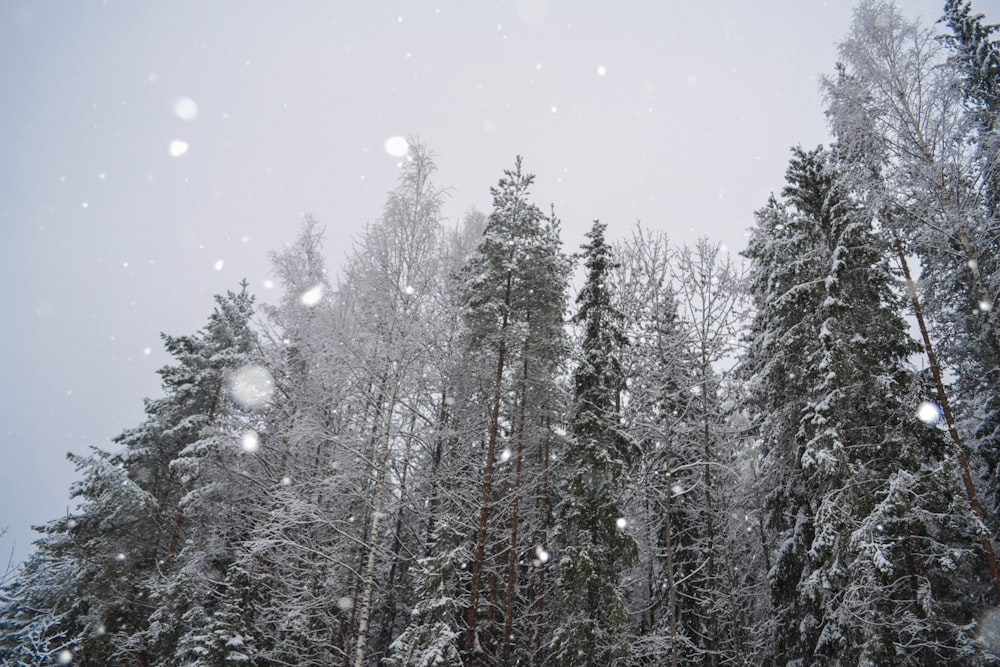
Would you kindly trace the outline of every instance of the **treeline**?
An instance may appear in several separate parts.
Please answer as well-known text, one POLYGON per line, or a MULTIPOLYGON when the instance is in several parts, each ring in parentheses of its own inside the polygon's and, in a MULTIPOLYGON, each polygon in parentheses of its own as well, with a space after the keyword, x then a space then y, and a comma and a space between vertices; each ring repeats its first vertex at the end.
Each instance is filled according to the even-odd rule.
POLYGON ((118 436, 115 449, 70 456, 79 473, 75 511, 42 527, 36 550, 0 592, 0 660, 9 665, 179 666, 690 665, 977 665, 999 663, 997 538, 1000 530, 1000 321, 992 303, 1000 290, 1000 62, 996 30, 961 0, 945 4, 946 36, 905 19, 891 3, 866 0, 858 8, 835 74, 822 82, 834 145, 792 152, 784 189, 759 209, 741 265, 708 240, 680 248, 646 227, 613 244, 596 221, 576 255, 561 248, 559 219, 535 205, 520 157, 492 190, 494 208, 446 226, 431 151, 414 143, 379 219, 363 231, 335 282, 324 266, 319 223, 307 218, 296 243, 270 257, 283 296, 276 305, 256 306, 246 284, 222 297, 200 332, 162 338, 174 362, 160 370, 164 397, 146 401, 146 420, 118 436), (582 289, 570 300, 573 267, 582 270, 582 289))

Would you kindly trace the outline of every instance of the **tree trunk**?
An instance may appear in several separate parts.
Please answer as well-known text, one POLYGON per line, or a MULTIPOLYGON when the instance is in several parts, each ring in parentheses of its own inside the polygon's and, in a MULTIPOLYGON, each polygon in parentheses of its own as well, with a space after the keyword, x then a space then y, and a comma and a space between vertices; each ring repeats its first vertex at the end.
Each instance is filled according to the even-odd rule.
POLYGON ((980 525, 979 535, 992 581, 996 602, 1000 604, 1000 570, 992 543, 985 530, 985 518, 971 474, 964 444, 958 431, 941 375, 940 369, 929 334, 916 288, 912 278, 901 241, 890 214, 886 214, 886 221, 891 232, 895 250, 907 283, 912 308, 920 330, 925 351, 935 384, 939 403, 954 445, 966 494, 974 514, 980 525))
POLYGON ((354 667, 364 667, 365 656, 370 618, 372 594, 374 586, 374 573, 376 564, 382 514, 383 499, 388 460, 391 450, 392 423, 394 410, 400 387, 404 364, 402 350, 402 346, 406 336, 406 321, 408 304, 404 302, 401 326, 397 343, 395 366, 386 412, 381 454, 378 460, 373 512, 370 527, 369 544, 364 582, 364 589, 359 617, 358 638, 357 642, 354 667))
POLYGON ((504 307, 501 325, 496 368, 494 391, 483 480, 478 529, 472 568, 469 608, 467 614, 467 628, 464 644, 465 664, 471 664, 476 645, 476 639, 478 619, 478 609, 482 572, 485 556, 487 523, 489 515, 496 445, 498 437, 500 409, 502 396, 503 376, 506 360, 506 341, 512 282, 512 275, 508 274, 505 289, 504 307))
POLYGON ((503 665, 510 665, 511 641, 515 598, 517 554, 518 544, 519 495, 521 478, 524 442, 526 393, 528 366, 527 355, 527 346, 525 346, 525 353, 522 378, 515 472, 513 484, 513 503, 511 525, 510 550, 508 556, 508 574, 505 609, 505 617, 503 641, 503 665))

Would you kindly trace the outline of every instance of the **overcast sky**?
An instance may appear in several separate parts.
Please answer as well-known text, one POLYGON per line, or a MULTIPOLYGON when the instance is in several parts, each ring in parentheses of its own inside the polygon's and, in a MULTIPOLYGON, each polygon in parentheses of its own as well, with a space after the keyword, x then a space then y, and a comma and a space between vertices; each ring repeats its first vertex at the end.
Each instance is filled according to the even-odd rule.
MULTIPOLYGON (((452 187, 446 213, 453 222, 472 206, 489 212, 489 189, 519 153, 536 179, 533 199, 546 211, 550 202, 563 222, 565 248, 575 251, 594 217, 607 222, 611 239, 625 236, 637 219, 683 243, 706 234, 738 252, 767 194, 781 188, 790 147, 828 141, 817 77, 834 69, 836 43, 848 30, 852 3, 836 0, 586 2, 577 0, 353 2, 126 2, 0 2, 0 277, 3 319, 0 333, 0 525, 10 528, 0 547, 22 559, 33 537, 28 528, 65 513, 74 472, 64 453, 111 446, 111 437, 143 420, 142 398, 160 395, 156 369, 169 361, 160 348, 159 331, 185 335, 202 327, 213 306, 212 295, 236 287, 245 276, 262 302, 277 298, 265 288, 268 253, 294 240, 305 211, 325 225, 327 264, 335 270, 355 235, 380 213, 385 195, 395 184, 398 159, 384 149, 389 137, 416 135, 437 154, 437 185, 452 187)), ((907 0, 899 3, 907 17, 936 21, 944 0, 907 0)), ((1000 0, 976 0, 975 8, 1000 21, 1000 0)))

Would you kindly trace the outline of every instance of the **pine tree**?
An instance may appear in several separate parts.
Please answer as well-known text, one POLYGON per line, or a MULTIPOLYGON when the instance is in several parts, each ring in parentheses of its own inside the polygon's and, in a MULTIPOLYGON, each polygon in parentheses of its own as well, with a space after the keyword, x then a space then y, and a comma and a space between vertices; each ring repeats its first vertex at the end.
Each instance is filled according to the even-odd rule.
POLYGON ((595 221, 582 254, 587 272, 586 281, 577 299, 578 310, 573 320, 582 328, 581 358, 574 374, 574 415, 571 423, 572 431, 565 454, 568 477, 555 534, 559 573, 558 585, 563 601, 564 619, 554 633, 553 659, 560 665, 607 665, 629 654, 624 634, 628 615, 621 585, 621 574, 637 560, 637 547, 619 507, 625 475, 634 452, 620 430, 620 395, 625 385, 618 353, 625 341, 620 312, 613 307, 606 282, 613 267, 612 253, 604 238, 605 225, 595 221))
MULTIPOLYGON (((546 216, 527 199, 534 176, 521 172, 521 157, 492 190, 494 205, 477 252, 464 267, 464 337, 471 370, 481 387, 465 398, 472 404, 488 404, 487 415, 468 415, 477 428, 482 427, 485 459, 480 478, 476 538, 472 553, 470 593, 463 653, 467 660, 478 654, 489 654, 502 617, 501 653, 509 661, 515 634, 528 634, 528 628, 513 628, 515 605, 525 604, 520 595, 524 588, 517 585, 520 540, 525 522, 521 506, 525 457, 542 449, 530 446, 548 438, 549 424, 558 407, 557 373, 566 353, 563 317, 570 264, 560 251, 558 220, 546 216), (511 461, 513 470, 497 483, 497 461, 511 461), (510 526, 505 540, 503 528, 492 529, 499 521, 510 526), (490 598, 488 604, 479 604, 485 588, 490 598), (500 490, 507 502, 495 508, 500 490)), ((526 648, 530 641, 515 642, 526 648)), ((548 463, 539 461, 543 470, 548 463)))

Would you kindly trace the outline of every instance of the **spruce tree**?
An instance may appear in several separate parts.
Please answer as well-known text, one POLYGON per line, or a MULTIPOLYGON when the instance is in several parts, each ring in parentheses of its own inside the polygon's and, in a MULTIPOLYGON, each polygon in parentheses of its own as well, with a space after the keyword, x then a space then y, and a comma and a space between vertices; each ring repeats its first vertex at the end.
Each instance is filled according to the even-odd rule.
POLYGON ((560 665, 606 665, 625 658, 629 651, 624 632, 628 616, 621 584, 622 573, 637 561, 637 546, 618 505, 634 450, 621 432, 620 397, 625 384, 618 354, 624 342, 620 312, 612 305, 607 281, 613 266, 612 252, 604 239, 605 225, 596 221, 587 235, 590 242, 582 248, 587 280, 577 298, 578 310, 573 320, 582 328, 581 357, 574 373, 574 410, 565 457, 568 476, 555 533, 556 554, 559 570, 558 586, 563 600, 563 619, 553 635, 553 659, 560 665))
POLYGON ((899 314, 901 303, 869 216, 843 191, 834 162, 828 152, 796 150, 789 168, 783 206, 774 201, 758 215, 759 224, 746 253, 753 263, 753 296, 758 309, 748 366, 756 371, 752 385, 764 451, 763 477, 770 490, 768 506, 775 543, 770 578, 774 613, 775 660, 784 663, 839 659, 855 664, 880 664, 901 658, 909 664, 963 664, 978 659, 967 629, 984 590, 981 580, 982 554, 973 536, 977 522, 962 497, 953 462, 939 431, 924 427, 914 416, 920 387, 905 362, 915 347, 899 314))
POLYGON ((216 558, 226 559, 226 542, 237 538, 225 532, 238 517, 229 501, 240 489, 232 484, 222 493, 220 472, 240 451, 240 442, 256 408, 239 402, 265 399, 270 387, 265 370, 253 365, 255 336, 249 328, 253 300, 244 283, 241 292, 216 297, 217 306, 204 329, 191 336, 164 336, 165 346, 177 362, 160 370, 165 396, 146 402, 146 421, 116 438, 120 451, 113 454, 94 447, 90 456, 69 455, 83 478, 70 491, 79 503, 74 512, 45 526, 36 550, 12 588, 6 616, 16 624, 8 637, 18 644, 17 659, 32 663, 69 650, 76 664, 127 665, 171 660, 183 636, 193 628, 184 624, 204 620, 197 610, 212 607, 217 591, 205 583, 216 558))
POLYGON ((382 662, 389 667, 459 667, 462 663, 459 648, 463 591, 468 578, 463 569, 470 556, 458 521, 452 516, 440 516, 437 521, 432 546, 432 555, 419 561, 415 594, 418 601, 412 612, 410 621, 405 630, 391 645, 391 654, 382 662))

